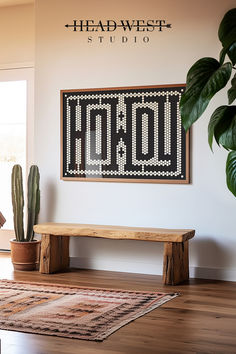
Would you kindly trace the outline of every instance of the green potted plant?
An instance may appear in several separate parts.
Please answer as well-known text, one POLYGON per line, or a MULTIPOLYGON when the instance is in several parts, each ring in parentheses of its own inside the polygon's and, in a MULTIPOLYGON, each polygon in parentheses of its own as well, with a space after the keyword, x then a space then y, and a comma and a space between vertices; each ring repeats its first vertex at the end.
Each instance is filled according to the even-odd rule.
POLYGON ((38 167, 34 165, 30 167, 30 170, 28 178, 27 203, 28 214, 27 225, 27 232, 24 231, 24 197, 23 186, 22 169, 20 165, 14 165, 12 171, 11 179, 12 187, 12 199, 14 223, 15 239, 10 240, 11 246, 11 256, 13 265, 15 270, 34 270, 39 263, 40 241, 34 239, 34 235, 33 226, 37 221, 40 208, 40 198, 39 181, 40 177, 38 167))
POLYGON ((227 185, 230 191, 236 196, 236 106, 231 104, 236 100, 236 73, 232 78, 232 71, 236 69, 236 7, 226 13, 220 24, 218 32, 218 37, 222 44, 222 49, 219 56, 219 60, 210 57, 206 57, 199 60, 188 70, 186 89, 180 101, 180 108, 182 123, 186 131, 190 128, 193 123, 203 114, 213 96, 219 91, 224 88, 231 78, 231 86, 228 91, 228 104, 218 107, 211 116, 208 127, 208 141, 211 149, 214 137, 217 143, 229 151, 226 163, 226 173, 227 185), (225 63, 226 54, 229 58, 225 63))

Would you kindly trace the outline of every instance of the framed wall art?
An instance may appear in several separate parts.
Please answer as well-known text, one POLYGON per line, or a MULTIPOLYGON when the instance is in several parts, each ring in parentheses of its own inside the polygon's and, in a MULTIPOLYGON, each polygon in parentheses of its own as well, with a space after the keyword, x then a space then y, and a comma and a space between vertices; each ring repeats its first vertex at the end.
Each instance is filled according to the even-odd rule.
POLYGON ((95 181, 126 182, 167 183, 189 183, 189 133, 186 134, 182 126, 179 110, 179 103, 181 96, 185 89, 185 85, 181 84, 174 85, 108 88, 76 90, 61 90, 61 179, 66 180, 95 181))

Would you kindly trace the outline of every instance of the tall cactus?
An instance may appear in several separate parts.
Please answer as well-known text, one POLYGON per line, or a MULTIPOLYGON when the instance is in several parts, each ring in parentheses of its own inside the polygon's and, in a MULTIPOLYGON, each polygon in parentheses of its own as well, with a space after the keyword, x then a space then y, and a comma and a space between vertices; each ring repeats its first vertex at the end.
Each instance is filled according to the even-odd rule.
POLYGON ((24 217, 24 211, 23 213, 24 204, 23 186, 22 177, 22 169, 20 165, 14 165, 12 171, 12 201, 13 209, 14 221, 14 225, 16 240, 20 242, 24 241, 24 223, 23 221, 24 217))
POLYGON ((40 208, 40 200, 39 181, 40 177, 38 167, 34 165, 32 166, 31 166, 29 175, 28 180, 28 221, 26 239, 27 241, 31 241, 33 239, 34 235, 33 227, 37 222, 39 212, 40 208))
POLYGON ((23 190, 22 173, 22 169, 20 165, 14 165, 12 172, 12 200, 14 219, 14 225, 16 240, 20 242, 25 242, 32 241, 33 237, 34 237, 33 226, 37 221, 38 216, 40 208, 40 202, 39 179, 40 179, 38 167, 34 165, 31 166, 29 175, 28 180, 28 191, 27 195, 28 199, 27 206, 28 204, 28 217, 26 238, 24 232, 24 223, 23 221, 24 217, 23 213, 24 203, 23 190))

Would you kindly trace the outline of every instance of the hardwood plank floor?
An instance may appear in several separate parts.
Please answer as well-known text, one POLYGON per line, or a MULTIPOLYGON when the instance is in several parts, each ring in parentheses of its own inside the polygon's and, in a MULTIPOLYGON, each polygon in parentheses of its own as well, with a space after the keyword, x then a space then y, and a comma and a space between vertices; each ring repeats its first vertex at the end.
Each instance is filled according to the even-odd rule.
POLYGON ((102 342, 94 342, 31 334, 0 330, 1 346, 1 354, 105 354, 119 354, 124 353, 128 354, 197 353, 221 354, 236 353, 236 283, 230 282, 191 279, 188 283, 174 287, 162 285, 162 281, 160 276, 145 275, 125 273, 88 270, 72 270, 64 273, 47 275, 36 272, 14 272, 8 254, 0 254, 0 278, 29 281, 99 287, 106 288, 118 288, 130 290, 146 290, 151 291, 162 290, 168 292, 180 292, 182 295, 120 329, 102 342))

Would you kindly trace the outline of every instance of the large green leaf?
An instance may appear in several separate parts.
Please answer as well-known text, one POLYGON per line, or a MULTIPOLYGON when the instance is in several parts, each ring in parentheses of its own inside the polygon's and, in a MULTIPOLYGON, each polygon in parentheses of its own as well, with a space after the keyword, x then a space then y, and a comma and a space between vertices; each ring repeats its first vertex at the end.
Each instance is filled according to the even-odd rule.
POLYGON ((225 53, 226 51, 228 55, 233 64, 233 66, 236 62, 236 8, 233 8, 226 13, 221 22, 219 28, 218 32, 218 36, 221 42, 225 53))
POLYGON ((227 149, 234 150, 236 150, 236 106, 228 106, 222 117, 222 119, 219 125, 224 128, 215 133, 216 139, 219 143, 220 144, 227 149))
POLYGON ((225 57, 227 53, 227 52, 223 47, 220 53, 219 60, 221 66, 224 62, 225 58, 225 57))
POLYGON ((211 149, 212 149, 213 137, 215 136, 217 143, 219 143, 219 137, 226 129, 229 126, 230 122, 230 121, 224 119, 224 118, 226 115, 225 113, 227 112, 228 106, 220 106, 214 111, 210 119, 208 126, 208 142, 209 144, 211 149), (219 124, 223 122, 221 121, 225 121, 226 125, 226 126, 223 124, 219 124))
POLYGON ((221 89, 226 85, 231 75, 232 67, 231 63, 226 63, 222 66, 215 58, 202 58, 195 63, 190 69, 187 75, 187 82, 186 89, 181 98, 180 103, 180 109, 182 121, 185 130, 188 130, 193 123, 200 117, 205 110, 209 103, 212 97, 221 89))
POLYGON ((236 64, 236 41, 228 48, 227 53, 232 62, 233 66, 234 65, 236 64))
POLYGON ((229 190, 236 196, 236 151, 231 151, 228 155, 228 156, 226 164, 226 171, 227 185, 229 190))
POLYGON ((236 73, 231 81, 231 83, 232 87, 228 90, 228 96, 229 104, 231 104, 236 98, 236 73))
POLYGON ((220 59, 219 59, 221 66, 224 62, 224 60, 227 53, 228 55, 231 60, 233 65, 235 64, 236 58, 236 42, 235 42, 228 48, 223 47, 220 53, 220 59))

